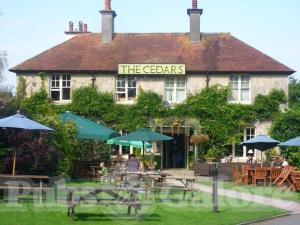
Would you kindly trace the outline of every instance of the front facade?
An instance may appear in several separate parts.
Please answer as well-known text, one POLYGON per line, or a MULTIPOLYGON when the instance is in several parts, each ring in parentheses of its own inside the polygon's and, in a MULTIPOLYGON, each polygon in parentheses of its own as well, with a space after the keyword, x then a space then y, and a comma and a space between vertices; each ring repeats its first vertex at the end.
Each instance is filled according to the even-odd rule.
MULTIPOLYGON (((42 53, 22 63, 11 69, 19 77, 25 78, 27 83, 26 90, 28 96, 40 90, 41 86, 41 79, 38 75, 39 72, 46 72, 49 76, 44 80, 50 97, 59 104, 70 103, 72 91, 83 86, 95 85, 100 91, 113 93, 116 102, 122 104, 133 104, 141 89, 154 91, 163 96, 165 106, 170 106, 184 101, 189 94, 194 94, 206 87, 218 84, 232 87, 232 95, 229 101, 233 103, 251 104, 258 94, 268 94, 273 88, 282 89, 287 95, 288 91, 288 78, 294 71, 268 56, 232 36, 228 33, 200 33, 200 17, 203 9, 197 9, 197 1, 193 0, 193 7, 187 11, 190 18, 190 33, 160 33, 122 34, 114 33, 114 21, 116 14, 109 5, 110 1, 106 1, 106 9, 101 11, 102 19, 102 34, 88 32, 86 25, 78 31, 74 31, 72 22, 70 24, 69 31, 65 34, 73 36, 69 40, 42 53)), ((245 139, 260 134, 266 134, 270 123, 262 124, 256 123, 245 130, 245 139)), ((186 149, 190 146, 186 143, 181 146, 186 149)), ((183 136, 184 141, 179 140, 179 142, 187 142, 183 136)))

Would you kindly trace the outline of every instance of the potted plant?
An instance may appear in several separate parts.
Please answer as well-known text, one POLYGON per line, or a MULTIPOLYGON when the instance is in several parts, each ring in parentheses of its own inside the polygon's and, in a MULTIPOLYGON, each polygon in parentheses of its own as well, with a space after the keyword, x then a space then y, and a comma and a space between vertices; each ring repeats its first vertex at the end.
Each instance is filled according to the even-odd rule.
POLYGON ((148 169, 151 170, 155 170, 156 166, 157 166, 157 162, 152 160, 147 161, 146 159, 144 162, 148 169))
POLYGON ((276 157, 278 157, 280 155, 276 148, 272 148, 274 149, 271 149, 270 154, 270 159, 273 163, 276 159, 276 157))
POLYGON ((205 156, 206 161, 209 163, 213 162, 213 160, 214 162, 216 158, 215 153, 215 149, 211 148, 209 148, 205 156))

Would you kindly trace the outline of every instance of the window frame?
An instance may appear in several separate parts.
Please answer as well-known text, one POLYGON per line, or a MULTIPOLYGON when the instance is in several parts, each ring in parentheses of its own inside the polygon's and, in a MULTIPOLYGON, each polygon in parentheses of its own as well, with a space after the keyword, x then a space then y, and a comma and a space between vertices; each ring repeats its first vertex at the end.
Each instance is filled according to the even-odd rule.
POLYGON ((256 127, 252 126, 254 127, 246 127, 244 130, 244 136, 243 134, 244 138, 243 136, 244 141, 246 141, 255 137, 256 137, 256 127), (250 129, 250 135, 247 135, 247 129, 250 129), (254 133, 252 133, 252 128, 254 131, 254 133), (249 139, 246 138, 249 136, 249 139))
POLYGON ((49 95, 51 99, 55 102, 59 103, 64 102, 70 102, 71 100, 71 94, 72 80, 72 76, 69 74, 51 74, 50 77, 50 83, 49 81, 50 90, 49 95), (70 93, 69 94, 69 99, 63 99, 63 95, 64 89, 69 89, 70 93), (59 92, 59 100, 56 100, 52 98, 52 92, 59 92), (56 79, 54 80, 55 84, 55 86, 51 85, 53 84, 53 79, 54 75, 56 79), (66 80, 65 78, 64 80, 64 76, 67 76, 66 80), (63 85, 64 82, 66 82, 66 85, 63 85), (58 85, 57 87, 57 83, 58 81, 58 85))
POLYGON ((116 76, 115 89, 115 99, 116 103, 124 104, 129 103, 133 103, 137 98, 138 94, 137 81, 137 77, 133 75, 118 75, 116 76), (130 89, 134 89, 135 91, 135 95, 134 99, 130 100, 129 99, 129 91, 130 89), (129 87, 129 78, 131 78, 135 79, 135 87, 129 87), (118 84, 119 79, 125 79, 125 86, 123 87, 119 87, 118 84), (118 93, 119 94, 125 94, 125 100, 123 101, 119 101, 118 93), (120 88, 124 88, 124 91, 118 91, 118 89, 122 89, 120 88))
POLYGON ((165 101, 172 104, 180 103, 184 101, 186 99, 187 95, 187 80, 185 76, 167 76, 165 77, 164 88, 164 101, 165 101), (183 87, 178 86, 178 80, 180 80, 181 78, 184 82, 184 96, 183 100, 179 101, 178 98, 178 90, 183 90, 183 87), (172 91, 172 99, 175 99, 172 101, 168 100, 167 97, 167 89, 173 90, 172 91), (167 85, 168 79, 173 79, 173 87, 168 87, 167 85))
MULTIPOLYGON (((237 90, 237 100, 233 100, 229 99, 229 102, 232 103, 238 103, 247 104, 251 104, 252 101, 251 96, 251 75, 249 74, 231 74, 229 77, 229 87, 233 90, 237 90), (248 91, 249 99, 245 101, 243 100, 242 99, 242 90, 247 90, 247 89, 242 87, 242 77, 248 77, 248 91), (237 82, 238 85, 237 89, 234 89, 231 87, 233 87, 231 79, 232 76, 236 76, 238 77, 237 82)), ((232 97, 231 95, 230 98, 232 97)))

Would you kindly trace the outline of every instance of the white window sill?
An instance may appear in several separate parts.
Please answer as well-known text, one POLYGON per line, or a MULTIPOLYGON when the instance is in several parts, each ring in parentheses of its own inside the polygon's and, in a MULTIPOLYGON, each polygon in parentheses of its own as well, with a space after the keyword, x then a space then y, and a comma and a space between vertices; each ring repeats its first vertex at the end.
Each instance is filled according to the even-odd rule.
POLYGON ((54 104, 59 105, 70 104, 71 102, 71 100, 63 100, 59 101, 54 101, 53 100, 54 104))
POLYGON ((135 101, 124 101, 120 102, 116 101, 116 104, 127 105, 131 105, 135 103, 135 101))
POLYGON ((239 104, 248 105, 252 104, 251 101, 229 101, 230 104, 239 104))

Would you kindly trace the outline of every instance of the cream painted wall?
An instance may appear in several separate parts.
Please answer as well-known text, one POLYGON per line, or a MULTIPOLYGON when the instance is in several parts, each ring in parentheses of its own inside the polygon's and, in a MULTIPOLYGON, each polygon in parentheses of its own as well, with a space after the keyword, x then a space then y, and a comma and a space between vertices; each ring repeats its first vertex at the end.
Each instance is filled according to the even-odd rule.
POLYGON ((141 77, 138 76, 137 79, 137 87, 138 89, 142 89, 145 91, 154 91, 159 94, 159 95, 164 96, 164 89, 165 85, 164 80, 166 79, 162 76, 157 76, 159 77, 154 76, 144 77, 145 76, 141 77))
POLYGON ((252 103, 258 94, 267 95, 271 90, 275 88, 278 89, 282 89, 286 94, 288 97, 288 76, 286 75, 252 75, 251 78, 251 95, 252 103))
MULTIPOLYGON (((17 85, 20 77, 21 77, 25 79, 26 81, 26 96, 30 96, 34 93, 38 92, 40 89, 42 85, 42 81, 40 77, 35 74, 24 74, 17 76, 17 85)), ((48 94, 49 92, 49 79, 47 76, 45 79, 45 87, 48 94)))

